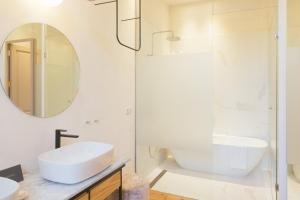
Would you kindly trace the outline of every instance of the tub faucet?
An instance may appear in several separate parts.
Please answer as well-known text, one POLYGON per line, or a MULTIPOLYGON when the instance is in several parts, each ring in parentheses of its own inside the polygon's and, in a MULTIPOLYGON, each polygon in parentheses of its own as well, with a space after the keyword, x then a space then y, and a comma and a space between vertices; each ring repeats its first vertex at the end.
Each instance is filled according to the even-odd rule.
POLYGON ((62 132, 67 132, 67 130, 66 130, 59 129, 55 130, 55 147, 56 149, 61 147, 61 139, 62 137, 71 138, 79 138, 79 136, 77 135, 66 134, 62 134, 62 132))

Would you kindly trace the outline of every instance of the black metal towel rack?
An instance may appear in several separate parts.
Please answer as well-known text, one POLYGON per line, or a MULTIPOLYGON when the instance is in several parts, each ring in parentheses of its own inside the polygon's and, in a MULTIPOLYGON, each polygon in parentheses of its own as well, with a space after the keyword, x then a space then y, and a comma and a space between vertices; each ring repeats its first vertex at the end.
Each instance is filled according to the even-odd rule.
MULTIPOLYGON (((123 19, 120 21, 125 22, 134 20, 138 20, 139 22, 139 35, 138 46, 136 47, 132 47, 124 43, 120 40, 119 33, 119 0, 111 0, 113 1, 108 1, 96 3, 94 3, 95 6, 107 4, 114 3, 116 3, 116 38, 119 44, 125 47, 134 51, 140 51, 142 44, 141 38, 142 24, 142 6, 141 1, 143 0, 139 0, 139 15, 140 16, 131 18, 123 19)), ((88 0, 91 1, 91 2, 96 0, 88 0)))

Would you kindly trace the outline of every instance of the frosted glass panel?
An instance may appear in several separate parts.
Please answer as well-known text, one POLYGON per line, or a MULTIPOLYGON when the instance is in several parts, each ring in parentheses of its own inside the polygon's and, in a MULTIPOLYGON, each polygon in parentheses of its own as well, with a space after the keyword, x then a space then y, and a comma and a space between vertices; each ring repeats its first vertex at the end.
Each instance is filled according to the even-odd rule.
POLYGON ((137 136, 138 144, 158 146, 163 148, 208 149, 212 145, 213 122, 213 77, 212 54, 208 53, 199 54, 156 56, 140 57, 137 61, 137 95, 137 131, 139 134, 137 136))

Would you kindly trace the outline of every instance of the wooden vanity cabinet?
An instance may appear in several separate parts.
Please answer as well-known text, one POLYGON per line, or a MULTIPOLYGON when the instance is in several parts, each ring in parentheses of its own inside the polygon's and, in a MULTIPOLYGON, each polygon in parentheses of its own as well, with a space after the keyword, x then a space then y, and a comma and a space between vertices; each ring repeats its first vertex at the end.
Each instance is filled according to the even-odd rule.
POLYGON ((117 190, 121 187, 121 172, 119 171, 110 177, 106 180, 92 188, 91 187, 90 194, 90 200, 103 200, 109 197, 110 196, 117 190))
POLYGON ((88 188, 84 191, 80 192, 79 194, 69 200, 122 200, 122 170, 123 166, 110 174, 98 182, 94 184, 88 188))
POLYGON ((86 192, 86 193, 81 194, 80 196, 75 199, 77 200, 89 200, 89 193, 86 192))

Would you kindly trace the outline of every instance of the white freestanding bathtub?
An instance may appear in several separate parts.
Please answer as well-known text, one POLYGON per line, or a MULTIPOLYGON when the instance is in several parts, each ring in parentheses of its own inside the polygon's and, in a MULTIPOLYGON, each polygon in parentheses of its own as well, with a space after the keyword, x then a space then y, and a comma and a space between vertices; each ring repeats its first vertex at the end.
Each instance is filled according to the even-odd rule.
POLYGON ((263 157, 265 153, 268 146, 267 142, 263 140, 254 138, 241 137, 225 135, 219 135, 215 134, 213 137, 213 145, 211 150, 206 152, 202 151, 188 151, 175 149, 171 149, 171 153, 172 153, 177 163, 183 168, 195 171, 207 172, 229 176, 246 176, 259 164, 263 157))

